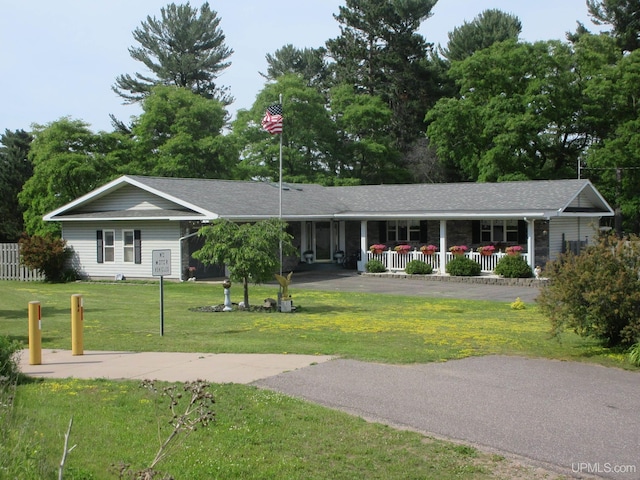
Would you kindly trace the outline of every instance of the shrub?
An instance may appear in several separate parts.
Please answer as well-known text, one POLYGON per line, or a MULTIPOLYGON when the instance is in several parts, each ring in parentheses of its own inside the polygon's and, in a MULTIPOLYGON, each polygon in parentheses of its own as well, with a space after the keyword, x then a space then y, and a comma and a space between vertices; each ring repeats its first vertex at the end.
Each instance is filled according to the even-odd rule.
POLYGON ((529 278, 533 276, 533 272, 531 268, 523 257, 519 255, 506 255, 499 260, 495 269, 495 274, 508 278, 529 278))
POLYGON ((21 350, 22 346, 19 341, 11 340, 5 336, 0 336, 0 386, 8 382, 11 383, 15 383, 20 373, 16 355, 16 353, 21 350))
POLYGON ((630 239, 620 239, 608 235, 600 238, 596 245, 587 247, 578 255, 568 253, 560 255, 557 260, 547 263, 545 272, 550 281, 542 288, 537 300, 541 310, 550 320, 553 332, 556 336, 568 328, 582 336, 596 338, 607 346, 630 345, 640 339, 640 282, 638 275, 640 264, 640 242, 637 237, 630 239))
POLYGON ((365 266, 366 271, 370 273, 381 273, 386 272, 386 269, 384 265, 381 261, 376 259, 373 259, 368 262, 365 266))
POLYGON ((65 265, 72 255, 72 250, 67 248, 65 239, 57 238, 50 234, 43 236, 24 236, 19 240, 20 248, 21 262, 29 268, 40 270, 44 275, 46 280, 52 282, 58 282, 71 277, 77 277, 74 271, 72 274, 65 265))
POLYGON ((456 256, 446 264, 446 272, 453 276, 478 276, 481 272, 481 268, 480 264, 473 260, 469 258, 462 256, 456 256))
POLYGON ((405 268, 405 272, 412 275, 417 274, 421 275, 430 274, 434 271, 431 265, 421 261, 417 260, 413 260, 408 262, 405 268))
POLYGON ((629 361, 634 365, 640 367, 640 342, 636 343, 629 349, 628 356, 629 361))

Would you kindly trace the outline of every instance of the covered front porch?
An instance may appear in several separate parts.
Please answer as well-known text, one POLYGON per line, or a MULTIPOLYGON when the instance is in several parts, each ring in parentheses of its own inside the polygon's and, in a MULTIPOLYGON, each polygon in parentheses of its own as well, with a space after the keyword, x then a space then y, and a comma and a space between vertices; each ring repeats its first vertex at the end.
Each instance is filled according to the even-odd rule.
POLYGON ((502 217, 486 218, 471 217, 464 218, 416 219, 408 218, 393 220, 365 220, 360 222, 360 239, 361 259, 357 270, 364 271, 367 262, 373 259, 380 260, 388 271, 399 272, 404 270, 408 262, 415 260, 430 264, 436 274, 444 275, 447 263, 453 259, 455 254, 449 250, 454 246, 463 246, 466 250, 460 254, 470 258, 480 264, 482 273, 492 273, 500 259, 509 254, 508 250, 517 249, 513 253, 523 256, 532 269, 536 266, 536 257, 544 263, 547 259, 549 254, 548 232, 549 224, 548 220, 508 215, 502 217), (385 245, 383 251, 374 252, 371 247, 375 244, 385 245), (420 250, 427 245, 435 246, 435 251, 426 253, 420 250), (400 245, 409 247, 408 251, 398 251, 394 248, 400 245), (491 246, 493 250, 481 252, 480 247, 491 246))
MULTIPOLYGON (((424 254, 422 251, 415 249, 406 253, 398 252, 390 249, 380 253, 374 253, 367 250, 365 263, 373 259, 381 261, 388 271, 393 272, 399 272, 404 271, 408 262, 415 260, 428 264, 432 267, 434 272, 444 273, 445 269, 440 266, 445 265, 456 256, 450 252, 444 252, 444 265, 442 261, 442 256, 439 252, 432 254, 424 254)), ((494 271, 496 266, 500 259, 509 254, 502 252, 498 252, 487 255, 476 251, 466 252, 462 255, 475 261, 480 264, 482 273, 490 273, 494 271)), ((517 253, 522 255, 530 266, 529 253, 517 253)))

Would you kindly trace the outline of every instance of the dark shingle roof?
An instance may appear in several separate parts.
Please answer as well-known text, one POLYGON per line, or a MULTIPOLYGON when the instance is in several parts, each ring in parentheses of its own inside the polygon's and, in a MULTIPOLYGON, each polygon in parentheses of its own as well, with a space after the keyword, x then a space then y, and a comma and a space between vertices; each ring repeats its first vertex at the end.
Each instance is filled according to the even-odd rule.
MULTIPOLYGON (((133 180, 159 191, 225 217, 277 216, 279 212, 279 184, 267 182, 169 178, 130 176, 133 180)), ((324 187, 314 184, 283 184, 283 216, 330 216, 345 209, 344 205, 324 187)))
POLYGON ((503 213, 528 211, 533 212, 555 212, 566 207, 584 188, 590 188, 590 183, 586 180, 558 180, 554 181, 536 181, 488 183, 424 184, 398 185, 379 185, 348 187, 334 187, 339 191, 338 195, 349 207, 351 213, 385 213, 406 212, 423 213, 427 212, 459 214, 466 213, 503 213))
MULTIPOLYGON (((289 219, 316 218, 338 218, 342 219, 419 217, 424 218, 459 218, 530 215, 534 217, 550 217, 562 211, 572 211, 567 208, 579 196, 585 199, 587 210, 572 207, 574 212, 587 211, 605 215, 612 215, 612 210, 587 179, 491 183, 420 184, 325 187, 314 184, 285 184, 282 193, 282 216, 289 219)), ((163 217, 176 219, 188 215, 193 219, 223 217, 236 220, 268 218, 279 215, 279 184, 264 182, 132 176, 125 176, 45 216, 47 220, 129 217, 163 217), (128 184, 152 192, 175 203, 175 210, 127 210, 115 212, 92 212, 90 207, 93 200, 109 194, 128 184), (84 213, 77 212, 76 207, 81 208, 84 213)))

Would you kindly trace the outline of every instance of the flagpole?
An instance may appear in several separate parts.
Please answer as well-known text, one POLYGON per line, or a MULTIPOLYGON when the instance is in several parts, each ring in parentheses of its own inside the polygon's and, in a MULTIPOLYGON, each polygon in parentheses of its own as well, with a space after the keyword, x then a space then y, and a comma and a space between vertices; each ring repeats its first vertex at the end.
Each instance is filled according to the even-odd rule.
MULTIPOLYGON (((282 173, 282 169, 283 157, 282 153, 283 147, 283 131, 281 131, 280 134, 279 162, 279 219, 281 223, 282 221, 282 200, 283 194, 282 173)), ((282 233, 282 229, 281 232, 279 245, 280 263, 280 275, 284 274, 283 273, 283 254, 282 233)), ((282 93, 279 96, 279 102, 282 107, 282 93)), ((281 224, 281 230, 282 228, 282 223, 281 224)))

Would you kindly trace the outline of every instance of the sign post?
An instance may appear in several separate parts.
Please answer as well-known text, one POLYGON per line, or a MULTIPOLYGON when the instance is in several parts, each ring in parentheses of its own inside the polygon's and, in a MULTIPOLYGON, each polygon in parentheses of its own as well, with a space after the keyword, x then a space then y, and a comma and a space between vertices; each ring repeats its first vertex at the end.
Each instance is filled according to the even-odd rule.
POLYGON ((163 277, 166 275, 171 275, 171 249, 165 249, 161 250, 152 250, 152 276, 160 276, 160 335, 163 336, 164 332, 164 292, 163 277))

